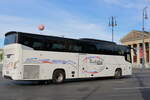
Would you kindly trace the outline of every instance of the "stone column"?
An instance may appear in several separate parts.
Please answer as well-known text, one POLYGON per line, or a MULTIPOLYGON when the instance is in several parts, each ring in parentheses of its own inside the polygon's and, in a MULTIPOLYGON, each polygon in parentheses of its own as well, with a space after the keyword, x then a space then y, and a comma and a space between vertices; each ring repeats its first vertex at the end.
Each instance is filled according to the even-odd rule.
POLYGON ((140 50, 140 44, 138 42, 137 47, 137 65, 141 64, 140 63, 140 54, 139 56, 140 50))
POLYGON ((144 57, 145 69, 147 66, 147 62, 146 59, 147 61, 146 56, 146 43, 144 43, 144 57))
MULTIPOLYGON (((134 65, 133 58, 134 60, 133 55, 134 57, 134 51, 135 50, 131 49, 131 56, 132 62, 134 65)), ((132 48, 134 47, 132 43, 131 47, 132 48)))
POLYGON ((146 43, 144 43, 144 56, 145 66, 146 68, 146 62, 147 64, 146 57, 146 43))

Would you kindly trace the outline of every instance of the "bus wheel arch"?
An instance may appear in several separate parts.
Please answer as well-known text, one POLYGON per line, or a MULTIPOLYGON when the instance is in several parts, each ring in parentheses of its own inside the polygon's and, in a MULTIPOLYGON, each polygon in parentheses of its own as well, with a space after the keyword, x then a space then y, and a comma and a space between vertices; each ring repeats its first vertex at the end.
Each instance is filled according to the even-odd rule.
POLYGON ((115 79, 120 79, 122 76, 122 69, 120 68, 116 68, 114 76, 115 79))
POLYGON ((56 69, 53 71, 52 78, 52 82, 58 84, 63 83, 66 77, 66 75, 65 70, 60 68, 61 69, 56 69))

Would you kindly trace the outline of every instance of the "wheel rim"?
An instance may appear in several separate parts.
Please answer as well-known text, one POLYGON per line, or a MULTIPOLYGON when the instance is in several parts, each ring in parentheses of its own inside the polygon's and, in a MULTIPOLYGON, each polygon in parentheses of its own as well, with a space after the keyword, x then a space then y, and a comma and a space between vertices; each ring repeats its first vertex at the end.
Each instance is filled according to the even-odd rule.
POLYGON ((118 77, 120 77, 120 71, 118 71, 117 74, 118 77))
POLYGON ((60 72, 56 78, 57 82, 61 82, 63 80, 63 76, 60 72))
POLYGON ((116 76, 117 78, 121 77, 121 72, 120 71, 116 71, 116 76))

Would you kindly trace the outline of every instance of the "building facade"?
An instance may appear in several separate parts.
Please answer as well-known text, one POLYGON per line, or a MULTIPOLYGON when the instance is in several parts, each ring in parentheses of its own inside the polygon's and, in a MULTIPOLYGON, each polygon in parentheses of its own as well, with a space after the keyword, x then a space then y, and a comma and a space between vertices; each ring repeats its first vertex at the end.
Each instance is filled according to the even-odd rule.
POLYGON ((127 45, 131 47, 132 48, 131 51, 131 55, 132 59, 133 67, 141 68, 142 66, 142 62, 143 50, 143 46, 142 48, 143 44, 143 32, 144 34, 144 56, 145 68, 150 68, 150 32, 145 32, 133 30, 133 31, 130 32, 119 41, 124 45, 127 45))

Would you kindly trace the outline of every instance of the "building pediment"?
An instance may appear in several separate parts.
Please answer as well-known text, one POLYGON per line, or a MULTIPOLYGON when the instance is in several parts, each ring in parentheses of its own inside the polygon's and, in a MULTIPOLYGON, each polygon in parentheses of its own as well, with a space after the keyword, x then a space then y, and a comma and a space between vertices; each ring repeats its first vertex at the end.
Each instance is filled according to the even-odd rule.
MULTIPOLYGON (((130 42, 131 41, 142 40, 143 36, 143 32, 141 31, 134 30, 130 32, 120 40, 121 43, 130 42)), ((144 35, 145 40, 146 38, 150 38, 150 32, 146 32, 145 30, 144 35)))

